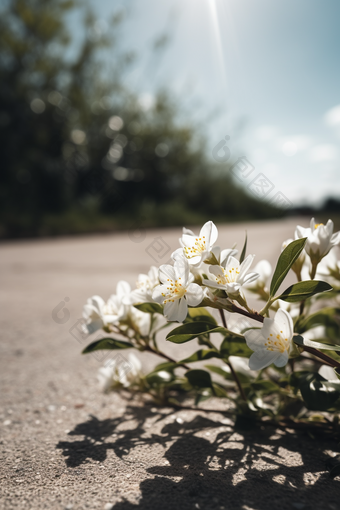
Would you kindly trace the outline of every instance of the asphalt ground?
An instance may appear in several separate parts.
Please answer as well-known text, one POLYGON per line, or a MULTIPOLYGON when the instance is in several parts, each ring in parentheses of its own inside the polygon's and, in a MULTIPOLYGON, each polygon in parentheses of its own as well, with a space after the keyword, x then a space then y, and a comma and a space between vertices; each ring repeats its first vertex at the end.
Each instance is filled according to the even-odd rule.
MULTIPOLYGON (((139 273, 146 273, 150 265, 166 263, 172 251, 178 247, 179 230, 137 230, 112 235, 11 242, 0 244, 0 375, 1 379, 0 442, 0 508, 5 509, 155 509, 298 509, 314 509, 337 510, 340 506, 340 479, 331 480, 325 466, 326 460, 340 451, 335 440, 291 430, 276 430, 271 427, 235 433, 231 420, 222 414, 226 404, 220 401, 209 401, 202 406, 212 408, 217 412, 188 411, 159 408, 127 393, 101 394, 95 375, 104 361, 79 354, 88 341, 79 334, 79 321, 83 305, 89 296, 99 293, 105 300, 114 292, 118 281, 124 279, 133 285, 139 273)), ((219 226, 219 245, 230 248, 235 242, 242 249, 245 229, 248 233, 248 253, 255 253, 257 262, 265 257, 274 264, 280 252, 282 241, 292 236, 297 222, 306 220, 288 219, 280 221, 219 226)), ((163 342, 164 349, 178 360, 193 351, 193 345, 177 346, 163 342)), ((145 354, 141 357, 145 371, 158 360, 145 354)))

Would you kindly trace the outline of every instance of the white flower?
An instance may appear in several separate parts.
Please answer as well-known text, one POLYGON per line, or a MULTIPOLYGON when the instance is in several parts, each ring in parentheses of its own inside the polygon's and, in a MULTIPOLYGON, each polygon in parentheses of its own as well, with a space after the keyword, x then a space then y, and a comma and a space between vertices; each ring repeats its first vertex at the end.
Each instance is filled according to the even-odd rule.
POLYGON ((243 285, 251 283, 260 276, 256 273, 247 273, 255 256, 249 254, 244 261, 240 264, 238 260, 232 256, 229 256, 225 262, 225 267, 216 265, 211 265, 209 268, 209 272, 214 276, 214 280, 203 280, 203 284, 209 287, 220 289, 225 291, 232 296, 234 295, 238 295, 243 285))
POLYGON ((164 305, 164 315, 170 321, 174 321, 183 322, 187 315, 188 305, 194 307, 201 303, 203 296, 203 290, 199 285, 192 283, 195 277, 189 271, 189 265, 187 260, 183 258, 175 261, 174 266, 168 265, 161 265, 159 272, 159 279, 163 283, 155 288, 152 296, 154 301, 164 305))
POLYGON ((132 331, 132 336, 134 336, 136 331, 142 336, 148 336, 150 330, 151 320, 151 316, 149 313, 145 313, 139 310, 132 306, 130 307, 129 314, 129 318, 131 323, 132 331))
POLYGON ((85 321, 86 319, 85 330, 90 334, 101 328, 105 325, 105 319, 109 315, 105 313, 106 309, 106 304, 103 299, 99 296, 95 295, 88 299, 86 304, 84 305, 82 314, 85 321))
POLYGON ((94 296, 88 299, 83 308, 83 317, 86 321, 85 328, 89 334, 91 334, 107 325, 115 323, 125 318, 128 310, 126 306, 123 302, 124 298, 130 293, 130 287, 128 283, 124 281, 119 281, 116 290, 116 295, 111 295, 107 303, 99 296, 94 296))
POLYGON ((268 284, 269 279, 272 273, 272 267, 270 263, 266 260, 262 260, 258 262, 254 268, 254 273, 258 274, 258 278, 245 285, 247 289, 266 288, 268 284))
POLYGON ((215 225, 212 221, 209 221, 202 226, 199 236, 195 236, 193 232, 187 229, 183 229, 183 234, 180 240, 181 248, 174 253, 182 253, 191 265, 200 265, 202 261, 209 257, 211 251, 218 237, 218 231, 215 225))
POLYGON ((147 275, 145 274, 139 274, 136 284, 137 289, 133 290, 125 301, 128 304, 133 304, 147 302, 152 302, 152 296, 153 290, 159 283, 158 272, 158 268, 152 265, 147 275))
POLYGON ((297 239, 307 237, 307 240, 305 246, 305 250, 310 257, 313 263, 318 263, 322 258, 328 254, 332 247, 340 242, 340 232, 333 234, 334 225, 332 220, 328 220, 326 225, 322 224, 316 224, 314 219, 312 217, 309 228, 304 228, 300 226, 296 226, 295 237, 297 239))
POLYGON ((284 309, 279 309, 276 313, 274 319, 266 318, 264 320, 263 326, 260 330, 254 329, 245 332, 244 334, 248 347, 254 351, 249 360, 249 367, 253 370, 259 370, 268 366, 273 363, 278 367, 282 367, 287 364, 289 358, 289 354, 293 346, 292 340, 293 336, 293 322, 289 314, 284 309))
POLYGON ((129 353, 127 361, 122 355, 117 355, 104 366, 99 369, 97 377, 102 391, 106 392, 111 389, 122 386, 124 387, 128 387, 135 382, 137 382, 141 374, 141 362, 133 353, 129 353))

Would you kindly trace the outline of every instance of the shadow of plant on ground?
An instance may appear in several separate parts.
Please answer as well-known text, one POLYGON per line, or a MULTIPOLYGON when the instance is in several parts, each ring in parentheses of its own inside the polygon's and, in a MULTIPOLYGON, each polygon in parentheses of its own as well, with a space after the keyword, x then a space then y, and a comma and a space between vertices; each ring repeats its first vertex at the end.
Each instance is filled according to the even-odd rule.
POLYGON ((249 431, 235 431, 228 420, 223 420, 223 413, 206 414, 202 411, 189 411, 185 420, 178 418, 183 413, 174 413, 173 409, 158 409, 147 406, 142 407, 129 404, 123 416, 99 421, 94 415, 87 421, 79 424, 70 432, 69 436, 85 436, 82 440, 58 442, 57 447, 63 450, 67 466, 73 468, 85 463, 89 459, 105 462, 108 450, 113 450, 116 456, 126 461, 133 450, 150 456, 150 449, 162 444, 165 451, 161 465, 152 465, 152 455, 148 459, 145 478, 140 484, 141 497, 137 503, 125 499, 115 504, 114 510, 151 509, 187 510, 204 509, 298 509, 337 509, 340 493, 340 480, 331 480, 324 466, 329 457, 327 451, 336 449, 336 442, 321 436, 314 437, 290 431, 276 431, 271 427, 264 427, 249 431))

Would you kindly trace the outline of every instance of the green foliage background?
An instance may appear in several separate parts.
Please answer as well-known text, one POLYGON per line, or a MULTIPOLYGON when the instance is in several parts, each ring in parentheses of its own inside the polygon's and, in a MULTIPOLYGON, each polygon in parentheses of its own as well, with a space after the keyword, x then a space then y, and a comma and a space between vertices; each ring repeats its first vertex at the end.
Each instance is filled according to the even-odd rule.
POLYGON ((79 53, 71 59, 67 52, 73 41, 66 21, 67 15, 78 6, 73 0, 14 0, 5 2, 0 9, 0 129, 1 148, 0 237, 34 236, 109 230, 129 227, 137 219, 144 226, 164 226, 200 223, 209 218, 218 221, 264 218, 280 216, 282 212, 250 197, 231 180, 227 165, 212 164, 208 157, 204 137, 201 133, 203 126, 194 126, 191 121, 180 121, 179 113, 181 106, 173 101, 167 92, 160 91, 154 104, 150 109, 143 108, 136 94, 126 88, 124 81, 124 70, 131 62, 131 55, 122 53, 117 42, 121 20, 120 14, 112 19, 106 36, 95 34, 95 18, 89 11, 83 12, 84 36, 79 53), (114 66, 108 70, 101 57, 106 48, 114 58, 114 66), (123 120, 123 126, 117 130, 117 116, 123 120))

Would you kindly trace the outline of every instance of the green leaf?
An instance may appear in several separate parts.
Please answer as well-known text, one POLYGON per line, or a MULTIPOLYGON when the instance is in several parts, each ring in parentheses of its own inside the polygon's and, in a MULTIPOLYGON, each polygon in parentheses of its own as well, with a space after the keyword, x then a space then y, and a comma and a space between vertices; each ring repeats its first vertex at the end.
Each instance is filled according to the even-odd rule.
POLYGON ((151 385, 152 386, 157 386, 167 384, 173 381, 174 377, 173 374, 168 371, 163 370, 158 372, 154 371, 147 375, 145 379, 146 379, 147 383, 151 385))
POLYGON ((153 314, 153 313, 157 313, 163 315, 163 308, 160 304, 156 303, 140 303, 142 304, 137 304, 133 305, 135 308, 143 312, 153 314))
POLYGON ((270 289, 270 296, 274 297, 277 291, 290 269, 301 253, 304 247, 307 238, 303 238, 294 241, 289 244, 283 251, 280 255, 272 278, 270 289))
POLYGON ((210 375, 207 371, 199 369, 194 369, 187 372, 186 372, 185 376, 193 387, 205 388, 212 387, 212 383, 210 375))
POLYGON ((106 337, 91 343, 81 353, 84 354, 99 350, 108 350, 125 349, 135 347, 130 343, 125 341, 114 339, 115 338, 106 337))
POLYGON ((194 320, 195 321, 203 322, 207 322, 213 325, 217 325, 217 323, 215 319, 206 309, 207 308, 199 307, 197 308, 189 308, 188 311, 188 318, 190 318, 194 320))
POLYGON ((247 231, 246 233, 245 240, 243 248, 241 253, 240 258, 239 260, 240 264, 244 261, 246 253, 247 243, 247 231))
POLYGON ((291 286, 284 291, 277 299, 280 299, 292 303, 306 300, 316 294, 332 290, 332 286, 325 282, 321 281, 313 280, 305 281, 299 282, 291 286))
POLYGON ((179 366, 180 366, 181 363, 171 362, 165 362, 160 364, 159 364, 154 368, 153 372, 156 372, 164 370, 167 371, 171 371, 175 368, 179 366))
POLYGON ((227 367, 225 368, 214 365, 206 365, 204 366, 210 370, 210 371, 219 375, 223 377, 223 378, 230 379, 232 378, 231 373, 229 367, 227 367))
POLYGON ((263 394, 267 394, 276 393, 280 390, 280 388, 277 384, 272 381, 268 380, 263 380, 259 381, 255 381, 251 383, 251 387, 254 391, 259 392, 263 394))
POLYGON ((303 338, 301 335, 295 335, 293 338, 294 343, 298 344, 296 345, 311 347, 317 349, 329 350, 336 351, 340 351, 340 346, 338 345, 328 344, 314 341, 303 338))
POLYGON ((223 388, 220 384, 216 383, 212 383, 214 394, 216 397, 223 398, 228 398, 228 394, 225 388, 223 388))
POLYGON ((226 337, 221 344, 220 351, 223 357, 226 358, 230 356, 237 356, 249 358, 253 352, 247 345, 245 340, 237 337, 226 337))
POLYGON ((206 350, 202 349, 188 357, 178 363, 187 363, 206 360, 213 358, 221 358, 221 354, 218 352, 211 349, 206 350))
POLYGON ((307 408, 310 410, 319 411, 326 411, 333 408, 340 396, 340 382, 329 382, 318 373, 308 372, 295 373, 292 376, 292 385, 297 384, 307 408))
POLYGON ((211 324, 204 322, 197 322, 193 321, 182 325, 176 328, 167 334, 166 339, 174 343, 184 343, 193 339, 201 335, 213 333, 217 332, 224 334, 228 334, 228 330, 222 327, 211 328, 211 324))
POLYGON ((340 330, 339 326, 340 308, 328 307, 314 313, 307 317, 300 317, 297 321, 295 325, 295 331, 298 333, 302 333, 314 327, 322 325, 327 327, 328 326, 337 326, 340 330), (338 320, 336 319, 338 316, 338 320))

